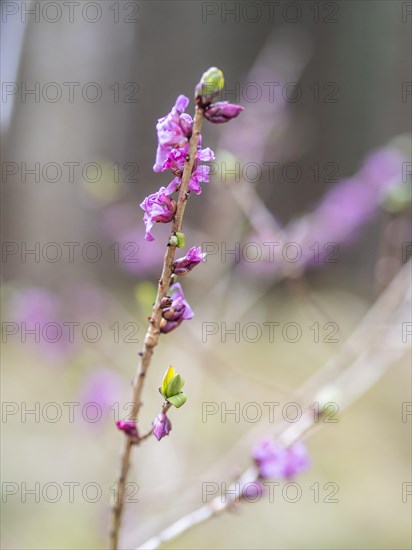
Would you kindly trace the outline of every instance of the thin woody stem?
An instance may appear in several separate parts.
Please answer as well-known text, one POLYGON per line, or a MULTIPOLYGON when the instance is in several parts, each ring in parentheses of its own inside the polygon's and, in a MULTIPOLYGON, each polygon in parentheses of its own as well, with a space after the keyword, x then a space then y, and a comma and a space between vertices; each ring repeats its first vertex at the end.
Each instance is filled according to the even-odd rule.
MULTIPOLYGON (((152 435, 154 427, 152 426, 153 427, 144 434, 138 438, 138 444, 143 441, 150 437, 152 435)), ((162 409, 161 414, 166 414, 169 409, 171 408, 171 404, 170 403, 166 401, 163 406, 162 409)))
MULTIPOLYGON (((150 364, 154 349, 158 342, 160 334, 160 325, 162 318, 161 300, 167 296, 173 271, 173 265, 176 247, 168 244, 164 259, 161 278, 158 282, 157 295, 149 321, 149 326, 145 338, 143 351, 139 354, 140 360, 133 383, 132 396, 132 401, 134 405, 130 420, 137 423, 141 404, 141 397, 144 385, 145 376, 150 364)), ((192 134, 189 143, 189 149, 185 161, 177 203, 177 207, 172 226, 172 235, 181 231, 185 209, 188 198, 188 187, 194 164, 203 120, 204 110, 196 105, 192 134)), ((124 504, 126 482, 130 464, 131 451, 134 443, 132 439, 125 434, 121 454, 120 469, 117 481, 118 485, 118 490, 112 506, 112 519, 110 535, 110 550, 118 550, 119 537, 124 504)))

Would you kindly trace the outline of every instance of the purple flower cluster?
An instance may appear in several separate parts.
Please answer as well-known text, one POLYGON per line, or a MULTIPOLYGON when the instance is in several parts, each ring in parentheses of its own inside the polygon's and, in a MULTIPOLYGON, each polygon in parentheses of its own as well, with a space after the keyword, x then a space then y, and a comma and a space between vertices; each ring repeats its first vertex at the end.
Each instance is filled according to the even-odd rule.
MULTIPOLYGON (((179 190, 183 173, 189 150, 189 143, 193 130, 193 118, 185 112, 190 100, 185 95, 179 95, 169 114, 159 119, 156 128, 158 140, 157 154, 153 170, 157 172, 171 171, 174 177, 167 187, 160 190, 146 198, 140 205, 144 212, 144 220, 146 227, 146 240, 153 241, 155 237, 150 233, 155 222, 168 223, 173 220, 176 210, 176 202, 169 196, 179 190)), ((214 67, 203 74, 202 78, 196 89, 196 104, 203 109, 205 118, 213 123, 221 123, 226 122, 236 117, 243 111, 243 107, 225 102, 211 103, 223 85, 223 73, 218 69, 214 67), (204 95, 206 88, 210 95, 204 95)), ((213 161, 215 157, 213 151, 209 148, 201 148, 203 136, 199 135, 196 154, 188 186, 188 191, 193 191, 196 195, 200 195, 202 191, 201 184, 209 181, 210 167, 201 163, 213 161)))
POLYGON ((310 463, 306 447, 303 443, 299 442, 287 448, 282 446, 271 439, 265 439, 255 446, 252 452, 252 455, 259 469, 260 478, 266 478, 289 479, 295 476, 301 472, 307 469, 310 463))
MULTIPOLYGON (((168 223, 172 221, 176 211, 176 202, 169 196, 179 190, 185 162, 188 154, 190 137, 192 133, 193 123, 192 117, 184 112, 190 101, 186 96, 180 95, 177 99, 170 113, 160 119, 156 127, 158 139, 158 145, 155 164, 153 168, 154 172, 163 172, 169 169, 175 177, 166 188, 162 187, 159 191, 145 198, 140 206, 144 211, 144 222, 146 226, 146 240, 154 241, 151 230, 155 222, 168 223)), ((214 152, 209 148, 201 149, 201 136, 199 136, 198 149, 189 183, 187 189, 198 195, 201 193, 201 184, 209 181, 210 167, 199 163, 214 160, 214 152)))
MULTIPOLYGON (((170 113, 159 119, 156 126, 158 141, 156 159, 153 169, 157 173, 170 170, 174 177, 167 187, 161 187, 157 192, 146 197, 140 205, 144 212, 144 221, 146 228, 146 240, 153 241, 152 228, 155 223, 169 223, 173 221, 177 208, 177 202, 170 197, 174 192, 179 191, 185 166, 189 152, 189 143, 193 130, 193 119, 185 111, 190 101, 185 95, 179 95, 170 113)), ((223 74, 219 69, 213 67, 202 75, 201 81, 196 88, 195 97, 198 108, 202 109, 207 120, 216 123, 226 122, 239 115, 243 108, 226 102, 212 103, 224 83, 223 74)), ((172 297, 167 296, 163 299, 160 331, 165 334, 177 328, 185 319, 191 319, 194 314, 185 298, 180 284, 176 283, 170 289, 172 297)), ((192 191, 198 196, 202 191, 201 184, 209 181, 210 167, 201 163, 213 161, 215 157, 211 148, 201 148, 203 136, 199 135, 192 171, 188 184, 188 192, 192 191)), ((176 260, 173 264, 173 275, 185 275, 203 260, 205 256, 199 247, 191 247, 185 256, 176 260)), ((168 244, 180 247, 179 236, 184 244, 184 236, 176 230, 168 244)))
POLYGON ((258 262, 244 261, 240 262, 240 268, 244 273, 273 279, 279 274, 285 273, 286 262, 284 246, 279 246, 279 233, 283 234, 283 243, 296 243, 298 256, 293 264, 296 269, 306 269, 324 266, 335 261, 334 257, 339 245, 347 245, 354 241, 364 227, 381 211, 386 195, 402 181, 402 172, 406 157, 399 151, 391 147, 384 147, 368 154, 357 172, 351 177, 341 180, 328 190, 311 212, 293 220, 278 233, 276 228, 265 227, 257 234, 253 232, 246 236, 242 247, 252 242, 263 251, 258 262), (314 243, 318 246, 315 253, 314 243))
POLYGON ((287 229, 290 240, 301 241, 306 257, 302 259, 310 265, 314 257, 309 248, 309 243, 319 242, 322 254, 318 260, 318 266, 322 263, 329 250, 324 246, 329 242, 338 243, 349 243, 358 235, 360 229, 378 212, 383 200, 384 194, 395 184, 401 181, 403 164, 406 159, 396 150, 386 147, 369 154, 365 159, 359 171, 351 178, 343 179, 327 193, 309 217, 304 217, 299 221, 291 224, 287 229))

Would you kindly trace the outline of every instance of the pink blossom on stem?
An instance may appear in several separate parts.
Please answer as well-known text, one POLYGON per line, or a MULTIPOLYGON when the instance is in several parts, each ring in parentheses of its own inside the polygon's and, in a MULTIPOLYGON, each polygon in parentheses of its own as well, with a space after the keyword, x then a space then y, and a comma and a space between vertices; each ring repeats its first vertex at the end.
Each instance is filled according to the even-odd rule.
POLYGON ((176 211, 176 203, 169 195, 165 193, 165 188, 161 187, 159 191, 146 197, 140 206, 145 212, 144 217, 144 222, 146 226, 146 234, 145 236, 146 240, 153 241, 154 237, 150 232, 155 222, 167 223, 172 221, 176 211))
POLYGON ((138 438, 138 433, 135 422, 134 422, 130 420, 120 420, 116 422, 116 424, 117 428, 121 431, 122 431, 127 435, 134 438, 138 438))
POLYGON ((172 424, 166 414, 160 413, 154 421, 153 426, 153 434, 159 442, 164 436, 166 436, 169 434, 172 428, 172 424))
POLYGON ((158 138, 158 145, 156 159, 153 169, 157 173, 165 170, 164 163, 172 148, 177 147, 183 147, 188 141, 189 136, 191 135, 193 122, 191 117, 184 112, 189 103, 189 99, 185 96, 179 95, 170 113, 158 120, 156 127, 158 138))
MULTIPOLYGON (((203 149, 199 148, 196 153, 194 166, 191 177, 187 188, 195 193, 195 194, 200 195, 202 190, 200 184, 201 183, 205 183, 209 181, 210 166, 203 165, 199 165, 200 162, 209 162, 214 160, 215 158, 213 151, 209 148, 203 149)), ((186 146, 182 149, 175 149, 171 151, 164 165, 171 169, 176 176, 166 188, 166 194, 170 195, 171 194, 179 189, 184 166, 185 159, 188 152, 188 146, 186 146)), ((202 142, 199 139, 199 144, 202 142)))
POLYGON ((195 267, 201 262, 202 262, 206 255, 206 253, 202 253, 201 247, 191 247, 185 256, 176 260, 173 265, 173 270, 176 275, 184 275, 191 271, 195 267))

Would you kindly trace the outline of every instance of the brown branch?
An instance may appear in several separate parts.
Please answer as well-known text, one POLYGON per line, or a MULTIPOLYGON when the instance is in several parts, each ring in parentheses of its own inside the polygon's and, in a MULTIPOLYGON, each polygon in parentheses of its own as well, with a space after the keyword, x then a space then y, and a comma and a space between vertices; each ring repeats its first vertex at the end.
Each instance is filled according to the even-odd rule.
MULTIPOLYGON (((130 420, 137 423, 141 404, 141 399, 146 373, 149 368, 154 349, 158 342, 160 334, 160 325, 162 318, 162 312, 161 303, 163 298, 167 296, 173 271, 172 268, 175 256, 176 246, 168 245, 164 259, 161 278, 158 283, 157 293, 144 343, 144 348, 140 355, 140 360, 133 383, 132 398, 134 405, 130 420)), ((189 143, 189 150, 186 158, 181 181, 176 211, 172 226, 172 235, 181 231, 185 209, 188 198, 188 187, 194 164, 204 113, 203 109, 197 105, 193 123, 193 131, 189 143)), ((118 491, 112 506, 112 518, 110 536, 110 549, 118 550, 119 539, 124 503, 126 482, 130 464, 131 451, 134 444, 133 440, 125 434, 121 455, 120 468, 118 479, 118 491)))
MULTIPOLYGON (((147 439, 151 436, 153 432, 154 426, 152 426, 152 428, 142 435, 138 437, 138 444, 147 439)), ((171 405, 170 403, 166 401, 163 406, 162 409, 161 414, 166 414, 171 407, 171 405)))

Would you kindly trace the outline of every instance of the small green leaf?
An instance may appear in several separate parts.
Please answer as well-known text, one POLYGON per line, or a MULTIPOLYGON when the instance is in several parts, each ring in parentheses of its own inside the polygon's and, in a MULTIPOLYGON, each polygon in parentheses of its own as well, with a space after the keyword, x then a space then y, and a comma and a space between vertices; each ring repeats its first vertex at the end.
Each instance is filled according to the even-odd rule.
POLYGON ((162 382, 161 391, 162 394, 165 398, 167 395, 167 388, 170 382, 173 378, 175 375, 175 371, 173 367, 169 365, 169 368, 165 374, 162 382))
POLYGON ((168 384, 166 388, 166 396, 167 398, 175 395, 179 393, 182 389, 184 385, 184 379, 183 381, 180 375, 181 374, 178 374, 172 378, 168 384))
POLYGON ((169 240, 169 243, 167 243, 171 246, 178 246, 178 239, 176 235, 172 235, 169 240))
POLYGON ((187 399, 186 395, 183 392, 176 395, 170 396, 172 397, 167 398, 167 401, 173 405, 174 407, 179 408, 185 403, 187 399))

